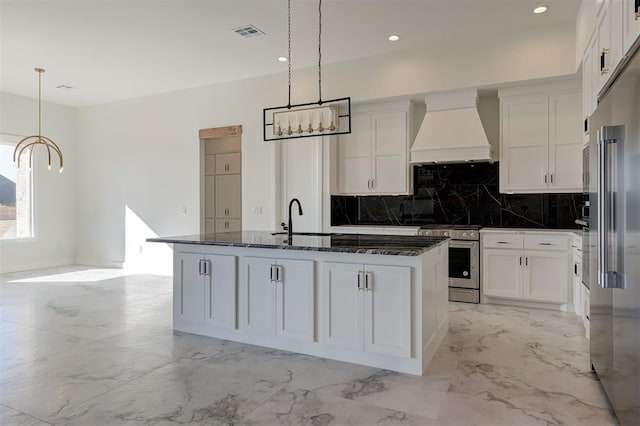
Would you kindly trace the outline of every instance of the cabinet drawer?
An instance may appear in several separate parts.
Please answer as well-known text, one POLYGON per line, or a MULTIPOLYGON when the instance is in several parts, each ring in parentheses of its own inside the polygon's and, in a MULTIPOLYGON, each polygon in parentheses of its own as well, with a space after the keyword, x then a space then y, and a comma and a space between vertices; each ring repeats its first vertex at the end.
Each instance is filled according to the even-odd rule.
POLYGON ((540 235, 529 234, 524 236, 524 248, 531 250, 561 250, 565 251, 569 249, 569 237, 565 236, 544 234, 540 235))
POLYGON ((482 244, 483 248, 492 248, 515 249, 523 249, 523 235, 515 233, 488 233, 483 235, 482 244))

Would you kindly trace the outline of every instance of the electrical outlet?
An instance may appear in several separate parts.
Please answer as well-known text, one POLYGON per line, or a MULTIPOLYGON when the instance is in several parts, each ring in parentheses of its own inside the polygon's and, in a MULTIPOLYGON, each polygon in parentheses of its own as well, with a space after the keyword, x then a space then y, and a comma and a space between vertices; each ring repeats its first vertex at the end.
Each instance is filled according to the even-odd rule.
POLYGON ((262 215, 262 206, 256 206, 252 208, 252 213, 256 215, 262 215))
POLYGON ((186 206, 183 206, 182 209, 182 213, 183 215, 187 215, 187 213, 188 211, 186 206))

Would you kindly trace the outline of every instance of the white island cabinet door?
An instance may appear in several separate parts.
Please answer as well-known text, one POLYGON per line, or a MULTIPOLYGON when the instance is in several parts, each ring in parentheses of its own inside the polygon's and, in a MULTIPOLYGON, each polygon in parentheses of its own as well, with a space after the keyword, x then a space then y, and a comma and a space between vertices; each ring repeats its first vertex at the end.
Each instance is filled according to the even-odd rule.
POLYGON ((278 282, 276 286, 276 313, 277 323, 276 332, 277 336, 309 341, 314 341, 314 319, 315 315, 314 308, 314 262, 310 260, 278 260, 278 282))
POLYGON ((213 326, 232 329, 236 329, 236 257, 227 255, 217 255, 213 256, 207 256, 206 260, 207 264, 207 274, 205 277, 206 310, 205 315, 205 322, 213 326))
POLYGON ((324 344, 359 350, 363 350, 363 323, 362 290, 358 290, 358 279, 363 269, 362 265, 342 263, 323 262, 322 293, 322 335, 324 344))
POLYGON ((524 261, 521 250, 489 249, 482 249, 482 256, 483 257, 482 264, 483 268, 482 281, 483 294, 487 296, 522 299, 523 295, 522 273, 524 261))
POLYGON ((527 250, 523 253, 525 257, 524 296, 527 300, 546 302, 566 303, 568 298, 570 275, 571 271, 568 253, 555 251, 541 251, 527 250))
POLYGON ((411 269, 407 267, 365 265, 365 272, 366 276, 364 293, 364 347, 365 351, 404 357, 411 357, 411 269))
POLYGON ((176 264, 174 268, 174 316, 176 320, 185 323, 196 324, 200 325, 204 323, 205 315, 205 282, 201 262, 204 258, 202 254, 186 253, 180 253, 175 260, 176 264))
POLYGON ((271 281, 272 277, 272 265, 275 269, 275 259, 252 257, 241 257, 241 282, 239 299, 240 301, 241 329, 262 334, 271 335, 275 335, 275 281, 271 281))

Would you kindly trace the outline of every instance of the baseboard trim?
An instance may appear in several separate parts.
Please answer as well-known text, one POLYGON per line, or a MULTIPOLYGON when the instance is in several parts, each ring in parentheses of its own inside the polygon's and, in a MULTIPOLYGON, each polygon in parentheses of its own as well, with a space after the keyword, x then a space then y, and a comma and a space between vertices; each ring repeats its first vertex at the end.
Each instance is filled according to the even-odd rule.
POLYGON ((75 265, 92 266, 110 268, 115 268, 122 269, 124 263, 116 261, 110 260, 87 258, 80 257, 75 259, 75 265))
POLYGON ((27 271, 36 269, 40 269, 52 267, 57 267, 61 266, 74 265, 75 263, 74 258, 63 258, 59 259, 55 259, 43 261, 27 262, 20 263, 16 264, 6 265, 4 264, 0 265, 0 273, 9 273, 27 271))

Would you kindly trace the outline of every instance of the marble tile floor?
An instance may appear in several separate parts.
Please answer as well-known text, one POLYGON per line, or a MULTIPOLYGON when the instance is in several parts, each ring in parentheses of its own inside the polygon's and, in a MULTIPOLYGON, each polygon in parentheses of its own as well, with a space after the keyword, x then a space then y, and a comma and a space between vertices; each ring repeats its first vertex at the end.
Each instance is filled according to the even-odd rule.
POLYGON ((172 308, 171 277, 131 274, 118 270, 65 267, 0 275, 0 425, 396 425, 489 426, 514 425, 616 425, 589 367, 588 342, 575 315, 558 312, 487 305, 450 304, 450 331, 423 378, 243 344, 174 332, 171 326, 172 308))

